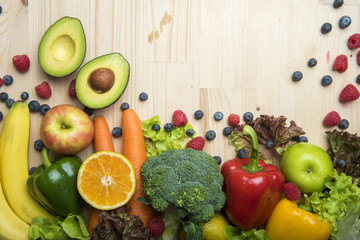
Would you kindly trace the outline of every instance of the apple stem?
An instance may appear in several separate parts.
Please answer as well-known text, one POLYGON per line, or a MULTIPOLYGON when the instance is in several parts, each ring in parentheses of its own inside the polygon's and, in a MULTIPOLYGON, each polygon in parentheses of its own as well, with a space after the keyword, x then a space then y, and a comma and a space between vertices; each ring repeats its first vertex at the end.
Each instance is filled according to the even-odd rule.
POLYGON ((249 164, 244 166, 243 165, 243 169, 250 173, 254 173, 265 170, 264 169, 264 168, 258 165, 259 163, 259 148, 257 136, 255 131, 251 126, 247 125, 245 125, 243 129, 243 134, 250 137, 252 145, 252 150, 249 164))
POLYGON ((45 168, 47 168, 51 166, 52 164, 49 158, 48 151, 48 150, 45 146, 42 150, 42 160, 44 164, 45 168))

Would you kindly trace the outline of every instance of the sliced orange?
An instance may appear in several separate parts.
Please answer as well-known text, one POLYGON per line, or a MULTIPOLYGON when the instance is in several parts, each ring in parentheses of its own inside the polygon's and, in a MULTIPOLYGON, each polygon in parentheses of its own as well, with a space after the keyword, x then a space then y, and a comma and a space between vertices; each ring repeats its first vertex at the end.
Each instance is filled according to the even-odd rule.
POLYGON ((78 190, 83 199, 93 207, 102 210, 109 210, 117 208, 126 204, 135 192, 136 182, 135 171, 133 166, 127 158, 122 154, 110 151, 99 151, 89 156, 82 164, 78 173, 77 184, 78 190))

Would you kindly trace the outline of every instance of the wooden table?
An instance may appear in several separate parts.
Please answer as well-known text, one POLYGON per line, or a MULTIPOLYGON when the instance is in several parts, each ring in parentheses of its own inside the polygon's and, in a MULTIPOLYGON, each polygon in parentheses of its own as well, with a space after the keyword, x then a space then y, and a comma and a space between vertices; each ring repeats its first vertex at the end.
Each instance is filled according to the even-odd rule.
MULTIPOLYGON (((112 0, 66 0, 0 0, 3 12, 0 16, 0 77, 10 73, 15 79, 13 86, 1 86, 0 91, 6 91, 13 99, 19 99, 22 91, 29 91, 30 100, 35 99, 53 106, 66 102, 82 108, 81 102, 69 98, 67 91, 70 81, 76 77, 76 72, 64 78, 53 78, 44 73, 37 61, 38 45, 43 34, 50 25, 63 16, 71 16, 81 19, 86 37, 86 56, 83 64, 98 56, 112 52, 121 52, 129 62, 131 67, 130 79, 126 91, 116 103, 107 108, 94 111, 94 115, 104 114, 111 128, 120 125, 122 113, 120 109, 121 102, 128 102, 137 112, 142 120, 158 114, 163 123, 170 122, 173 111, 180 109, 186 113, 199 134, 203 136, 210 128, 217 132, 216 140, 207 141, 204 151, 221 156, 223 160, 233 158, 235 153, 221 131, 227 125, 226 118, 231 113, 242 114, 248 110, 256 116, 263 114, 278 116, 283 115, 303 128, 310 142, 327 148, 325 131, 332 129, 323 127, 322 120, 329 111, 336 110, 351 123, 348 132, 355 133, 360 131, 359 100, 343 105, 337 99, 341 90, 348 82, 358 86, 355 81, 360 69, 356 62, 356 50, 351 51, 346 44, 349 36, 360 31, 360 0, 345 0, 345 5, 339 9, 333 9, 331 0, 228 0, 224 1, 206 0, 176 1, 154 0, 148 1, 112 0), (16 54, 27 54, 31 60, 30 70, 25 73, 18 73, 10 60, 16 54), (349 69, 341 74, 331 70, 334 58, 341 53, 349 56, 349 69), (54 92, 49 100, 41 100, 36 94, 34 87, 43 81, 48 81, 54 92), (352 17, 352 24, 346 29, 341 30, 336 23, 343 14, 352 17), (326 22, 333 24, 333 30, 327 35, 320 34, 320 26, 326 22), (328 73, 334 80, 330 86, 322 87, 319 80, 328 73), (291 74, 297 70, 302 71, 304 78, 296 83, 291 80, 291 74), (206 112, 203 120, 195 120, 193 114, 198 108, 206 112), (220 122, 214 121, 213 114, 217 111, 222 111, 226 117, 220 122), (309 68, 306 63, 311 56, 319 60, 315 68, 309 68), (142 103, 138 97, 143 91, 148 93, 149 99, 142 103)), ((41 162, 39 153, 34 150, 33 143, 39 136, 40 113, 32 113, 29 153, 29 167, 36 166, 41 162)), ((114 143, 118 152, 122 152, 122 138, 115 138, 114 143)), ((84 158, 93 152, 94 147, 90 146, 78 155, 84 158)), ((0 109, 5 115, 8 109, 2 102, 0 109)))

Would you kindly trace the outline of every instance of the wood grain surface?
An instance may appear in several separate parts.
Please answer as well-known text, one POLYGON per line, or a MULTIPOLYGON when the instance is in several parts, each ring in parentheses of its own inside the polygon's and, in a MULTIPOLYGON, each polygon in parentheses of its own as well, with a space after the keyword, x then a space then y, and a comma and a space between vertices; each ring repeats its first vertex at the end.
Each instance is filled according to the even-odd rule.
MULTIPOLYGON (((204 151, 227 160, 235 156, 234 150, 222 134, 222 130, 227 124, 226 118, 231 113, 242 114, 248 110, 256 116, 263 114, 278 116, 283 115, 289 120, 294 120, 305 131, 309 141, 326 148, 325 131, 333 128, 323 128, 322 120, 327 113, 334 110, 350 122, 349 132, 355 133, 360 131, 359 100, 342 105, 338 99, 340 91, 349 82, 359 87, 355 81, 360 69, 356 62, 357 50, 350 50, 347 46, 347 37, 360 31, 360 0, 345 0, 345 5, 337 10, 332 7, 332 0, 230 0, 223 1, 207 0, 181 0, 177 1, 151 0, 144 1, 118 0, 0 0, 2 11, 0 18, 0 77, 10 73, 14 78, 13 85, 0 87, 0 91, 8 92, 11 98, 19 99, 22 91, 29 91, 30 100, 36 99, 51 106, 67 103, 83 108, 80 102, 69 97, 67 92, 70 81, 76 77, 76 73, 60 78, 52 78, 42 70, 37 59, 38 45, 43 34, 50 25, 63 16, 71 16, 81 19, 86 37, 86 56, 83 64, 98 56, 113 52, 120 52, 129 61, 131 70, 129 83, 125 92, 117 102, 107 108, 94 111, 94 115, 104 114, 111 128, 120 125, 121 115, 120 104, 127 101, 137 112, 142 121, 157 114, 163 123, 171 121, 172 112, 180 108, 186 113, 200 136, 205 136, 206 131, 212 129, 217 133, 216 140, 207 141, 204 151), (30 71, 20 74, 13 66, 11 59, 16 54, 27 54, 31 60, 30 71), (342 53, 349 57, 349 69, 341 74, 331 70, 334 58, 342 53), (44 81, 48 81, 53 91, 52 97, 47 100, 40 99, 36 94, 34 87, 44 81), (338 19, 345 14, 352 18, 352 24, 342 31, 338 26, 338 19), (320 34, 320 26, 326 22, 333 24, 333 30, 327 35, 320 34), (329 87, 320 86, 321 77, 328 74, 335 80, 329 87), (304 78, 296 83, 291 80, 291 74, 297 70, 302 71, 304 78), (193 114, 198 108, 206 112, 203 120, 195 120, 193 114), (217 111, 222 111, 226 117, 220 122, 214 121, 213 114, 217 111), (315 68, 309 68, 306 63, 311 56, 319 60, 315 68), (142 103, 138 97, 141 92, 147 92, 150 98, 142 103)), ((40 113, 32 113, 29 153, 29 167, 36 166, 41 162, 39 153, 34 150, 33 143, 39 136, 40 113)), ((115 151, 122 152, 122 139, 115 138, 115 151)), ((93 152, 93 145, 78 155, 84 158, 93 152)), ((8 109, 4 103, 0 103, 0 109, 5 115, 8 109)))

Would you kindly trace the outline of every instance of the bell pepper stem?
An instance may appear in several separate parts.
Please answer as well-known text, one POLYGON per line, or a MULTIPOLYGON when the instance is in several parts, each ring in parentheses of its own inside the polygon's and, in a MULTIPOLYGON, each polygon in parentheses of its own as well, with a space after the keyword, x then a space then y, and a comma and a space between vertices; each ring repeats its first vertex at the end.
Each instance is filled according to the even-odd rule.
POLYGON ((259 163, 259 148, 257 136, 255 131, 251 126, 247 125, 245 125, 243 129, 243 134, 250 137, 252 145, 252 150, 249 164, 244 166, 243 165, 243 169, 250 173, 254 173, 265 170, 264 169, 264 168, 258 165, 259 163))
POLYGON ((49 158, 48 151, 48 150, 45 146, 42 150, 42 160, 44 164, 45 168, 47 168, 51 166, 52 164, 49 158))

